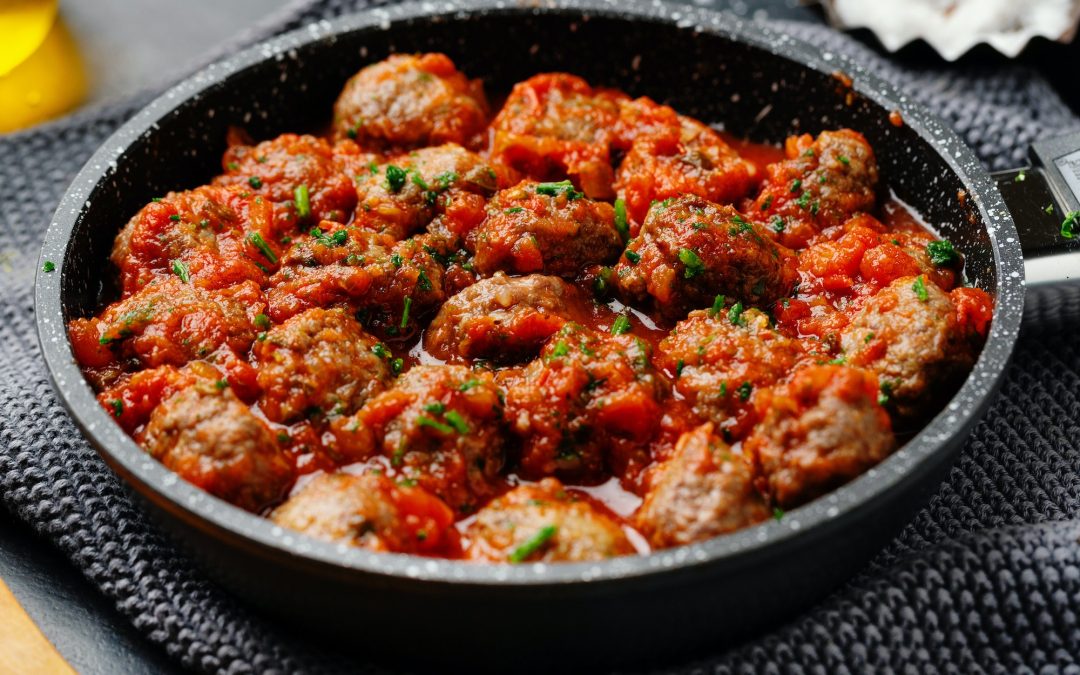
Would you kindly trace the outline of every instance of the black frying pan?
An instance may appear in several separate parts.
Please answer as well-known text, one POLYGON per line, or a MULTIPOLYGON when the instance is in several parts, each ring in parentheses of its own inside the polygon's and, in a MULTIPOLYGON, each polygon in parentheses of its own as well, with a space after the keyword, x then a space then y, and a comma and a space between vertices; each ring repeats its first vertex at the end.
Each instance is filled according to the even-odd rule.
MULTIPOLYGON (((809 605, 847 578, 886 542, 933 490, 997 389, 1016 340, 1024 299, 1024 260, 1013 220, 1000 192, 969 149, 936 118, 850 61, 728 15, 637 0, 524 3, 501 7, 493 0, 467 0, 457 3, 409 4, 309 26, 209 67, 154 101, 106 142, 72 183, 46 236, 40 260, 55 262, 59 271, 38 273, 36 303, 40 342, 57 391, 101 456, 152 506, 151 510, 220 583, 280 618, 316 632, 346 637, 345 647, 357 646, 358 658, 408 659, 441 665, 543 668, 545 664, 631 663, 740 639, 809 605), (595 564, 488 566, 369 552, 313 541, 233 507, 181 481, 138 448, 99 405, 73 359, 64 324, 100 309, 110 273, 107 257, 118 228, 153 196, 204 183, 218 171, 228 125, 243 125, 258 139, 293 130, 316 129, 327 122, 333 101, 349 74, 392 51, 446 51, 464 72, 483 77, 492 92, 538 72, 563 69, 640 96, 645 94, 753 140, 777 142, 790 134, 847 126, 865 133, 876 152, 885 181, 964 253, 969 280, 996 296, 995 315, 986 345, 973 371, 946 408, 894 455, 855 481, 775 521, 695 545, 595 564)), ((1058 158, 1076 146, 1038 149, 1045 166, 1028 170, 1022 183, 1005 177, 1002 184, 1028 205, 1015 214, 1037 234, 1032 251, 1077 259, 1077 248, 1057 236, 1064 210, 1080 209, 1066 182, 1058 158), (1042 211, 1053 200, 1054 215, 1042 211)))

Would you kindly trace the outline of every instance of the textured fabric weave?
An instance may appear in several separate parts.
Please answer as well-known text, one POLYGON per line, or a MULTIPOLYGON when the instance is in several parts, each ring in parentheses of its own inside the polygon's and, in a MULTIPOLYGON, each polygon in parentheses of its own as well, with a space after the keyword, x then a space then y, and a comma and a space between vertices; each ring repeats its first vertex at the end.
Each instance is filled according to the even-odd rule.
MULTIPOLYGON (((1080 517, 1080 341, 1080 295, 1059 289, 1031 300, 1018 350, 1000 399, 973 433, 953 471, 930 504, 860 576, 798 620, 751 643, 693 664, 672 664, 671 672, 838 673, 885 669, 916 672, 1080 672, 1080 524, 1071 520, 1080 517)), ((36 343, 33 321, 33 262, 52 212, 75 172, 106 137, 148 99, 144 95, 122 104, 100 107, 40 129, 0 139, 0 432, 0 503, 56 545, 140 631, 185 666, 203 672, 362 671, 362 665, 311 650, 258 617, 200 575, 146 519, 126 489, 78 433, 51 390, 36 343)), ((780 27, 814 43, 853 55, 877 74, 902 87, 951 122, 991 169, 1020 164, 1032 139, 1078 128, 1078 121, 1038 74, 1017 66, 978 72, 903 69, 842 35, 812 24, 785 24, 780 27)), ((369 3, 317 0, 297 3, 275 25, 280 31, 349 11, 369 3)))

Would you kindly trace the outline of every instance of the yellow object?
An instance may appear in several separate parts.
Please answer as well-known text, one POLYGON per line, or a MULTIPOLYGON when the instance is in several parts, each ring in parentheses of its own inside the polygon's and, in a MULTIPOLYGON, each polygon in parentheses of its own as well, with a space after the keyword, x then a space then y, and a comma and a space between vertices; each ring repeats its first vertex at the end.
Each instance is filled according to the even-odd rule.
POLYGON ((74 675, 74 671, 41 632, 19 603, 4 582, 0 579, 0 673, 9 673, 23 675, 74 675))
POLYGON ((57 0, 0 0, 0 72, 0 133, 12 131, 41 122, 67 111, 82 101, 86 94, 87 84, 84 66, 73 38, 57 13, 57 0))

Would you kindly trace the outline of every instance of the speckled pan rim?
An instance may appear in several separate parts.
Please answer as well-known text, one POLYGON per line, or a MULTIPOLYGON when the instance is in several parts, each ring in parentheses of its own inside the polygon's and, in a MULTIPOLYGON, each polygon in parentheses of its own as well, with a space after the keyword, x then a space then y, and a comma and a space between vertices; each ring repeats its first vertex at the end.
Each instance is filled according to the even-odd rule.
POLYGON ((938 453, 949 440, 970 430, 998 387, 1018 334, 1024 299, 1023 261, 1015 226, 996 187, 971 150, 940 119, 842 55, 822 51, 802 41, 726 13, 643 0, 558 0, 524 3, 489 0, 466 0, 455 2, 411 2, 309 25, 265 42, 209 66, 158 97, 110 137, 81 170, 66 193, 47 232, 38 263, 35 300, 39 340, 56 392, 86 436, 123 476, 223 539, 228 533, 281 554, 360 573, 414 579, 432 583, 525 586, 610 581, 682 570, 704 564, 742 565, 763 554, 797 545, 800 539, 833 532, 857 509, 921 478, 946 459, 938 453), (887 110, 899 110, 907 124, 932 145, 962 181, 986 223, 999 277, 995 314, 986 345, 970 376, 943 411, 900 450, 858 479, 809 504, 789 512, 784 518, 689 546, 595 563, 484 565, 367 551, 323 542, 292 533, 191 486, 145 454, 101 408, 75 362, 63 321, 60 283, 69 238, 95 185, 112 173, 129 144, 146 134, 153 134, 158 121, 211 86, 265 59, 285 60, 303 46, 356 30, 389 28, 392 23, 418 19, 435 21, 492 13, 567 13, 666 22, 747 43, 826 74, 841 70, 853 78, 855 90, 887 110), (45 260, 57 261, 58 273, 45 273, 41 267, 45 260))

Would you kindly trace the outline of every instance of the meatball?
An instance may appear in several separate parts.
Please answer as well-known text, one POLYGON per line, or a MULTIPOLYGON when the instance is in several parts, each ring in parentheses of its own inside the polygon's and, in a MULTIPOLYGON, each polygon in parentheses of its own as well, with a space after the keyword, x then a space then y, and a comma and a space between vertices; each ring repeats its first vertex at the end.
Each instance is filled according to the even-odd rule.
POLYGON ((354 475, 343 473, 317 475, 270 514, 270 519, 276 524, 318 539, 379 551, 428 554, 447 554, 457 549, 458 535, 453 526, 453 512, 442 501, 418 487, 399 485, 385 476, 374 474, 354 475))
POLYGON ((516 186, 498 193, 488 203, 486 217, 466 238, 466 248, 475 255, 474 264, 482 274, 489 275, 497 271, 526 274, 540 272, 573 278, 585 265, 613 261, 623 249, 622 238, 615 226, 613 207, 608 203, 591 201, 575 190, 569 181, 558 183, 539 183, 524 181, 516 186))
POLYGON ((902 417, 911 418, 933 409, 952 391, 952 386, 975 362, 977 342, 970 333, 958 324, 956 310, 948 295, 924 276, 899 278, 868 300, 841 333, 840 342, 847 363, 876 373, 881 383, 882 398, 902 417))
POLYGON ((475 226, 483 218, 485 198, 491 196, 504 178, 479 156, 455 144, 446 144, 441 146, 425 148, 390 159, 387 163, 373 166, 356 177, 356 191, 359 196, 354 223, 358 227, 388 234, 396 239, 404 238, 428 225, 438 214, 447 230, 460 236, 475 226))
POLYGON ((856 212, 871 210, 875 205, 878 171, 873 151, 862 135, 847 128, 836 131, 823 131, 815 140, 809 135, 788 138, 785 145, 786 160, 768 166, 766 179, 758 197, 744 209, 755 221, 768 228, 783 245, 794 248, 804 247, 819 232, 827 227, 839 225, 856 212))
POLYGON ((735 452, 713 432, 713 424, 707 423, 682 434, 679 439, 673 456, 656 469, 644 501, 634 516, 634 524, 654 548, 664 548, 692 543, 737 530, 768 519, 769 513, 765 500, 754 487, 755 479, 752 462, 745 456, 735 452))
POLYGON ((658 365, 673 375, 675 388, 693 407, 694 412, 703 419, 713 421, 728 439, 741 438, 753 422, 752 394, 756 389, 776 383, 807 355, 802 343, 786 336, 773 329, 767 316, 755 309, 742 310, 740 303, 729 308, 718 305, 715 309, 691 312, 658 346, 658 365))
POLYGON ((356 310, 365 327, 381 336, 401 338, 414 334, 423 318, 444 299, 442 268, 416 238, 397 242, 388 236, 324 221, 321 226, 300 237, 282 258, 282 268, 272 279, 273 286, 267 296, 270 317, 276 321, 282 321, 306 309, 342 304, 356 310))
POLYGON ((314 308, 304 312, 271 329, 254 344, 254 355, 258 363, 258 382, 262 392, 259 401, 260 410, 273 422, 290 422, 314 415, 351 415, 368 399, 385 389, 392 377, 385 360, 376 354, 378 342, 364 331, 354 317, 343 309, 314 308))
POLYGON ((603 475, 609 454, 625 456, 646 445, 653 436, 662 413, 660 402, 662 384, 650 364, 651 351, 646 341, 629 334, 613 335, 596 333, 571 322, 548 341, 539 356, 506 391, 506 415, 510 428, 521 440, 520 465, 523 475, 534 478, 553 475, 591 480, 603 475))
POLYGON ((153 281, 134 294, 109 306, 99 317, 73 320, 68 327, 77 360, 85 366, 102 366, 134 358, 146 368, 167 364, 182 365, 192 360, 206 358, 220 349, 227 349, 237 354, 244 354, 256 338, 256 318, 265 307, 260 289, 251 281, 220 291, 208 291, 172 276, 153 281))
POLYGON ((526 562, 572 562, 593 561, 635 553, 634 548, 618 524, 612 519, 587 502, 569 494, 558 480, 549 478, 533 485, 522 485, 494 500, 480 510, 466 532, 469 543, 465 552, 466 559, 477 561, 521 563, 526 562))
POLYGON ((214 383, 200 381, 165 400, 152 413, 139 441, 149 454, 193 485, 249 511, 257 512, 283 499, 293 481, 293 469, 269 428, 227 388, 214 383))
POLYGON ((774 503, 784 508, 798 506, 856 477, 888 456, 896 445, 888 414, 877 402, 878 380, 872 373, 843 366, 810 366, 796 371, 789 382, 761 392, 756 401, 762 420, 744 444, 744 452, 755 458, 768 494, 774 503))
POLYGON ((440 497, 460 513, 470 513, 476 506, 497 493, 503 461, 503 438, 500 428, 502 413, 502 394, 488 372, 475 372, 464 366, 415 366, 404 374, 392 388, 370 400, 353 416, 334 420, 332 428, 341 455, 357 458, 379 455, 387 461, 380 465, 393 476, 419 485, 440 497))
POLYGON ((542 344, 568 321, 585 315, 584 302, 576 288, 556 277, 536 275, 512 278, 497 272, 493 277, 482 280, 466 288, 445 302, 425 332, 424 346, 430 353, 445 360, 460 359, 489 359, 504 363, 517 361, 536 354, 542 344))
POLYGON ((227 383, 222 372, 208 362, 193 361, 180 368, 168 364, 124 375, 100 392, 97 398, 99 402, 125 431, 132 434, 148 421, 153 410, 165 399, 200 380, 227 383))
POLYGON ((351 180, 343 170, 328 142, 313 136, 288 133, 254 145, 238 142, 233 142, 223 156, 222 163, 225 173, 213 179, 215 185, 237 185, 280 206, 279 218, 290 224, 328 220, 343 222, 356 206, 357 196, 351 180))
POLYGON ((615 188, 619 196, 624 199, 629 217, 633 223, 643 223, 652 202, 692 193, 713 202, 728 203, 744 197, 754 184, 759 170, 753 164, 743 159, 714 130, 691 118, 680 115, 667 106, 661 106, 646 97, 622 105, 622 124, 627 125, 634 138, 616 174, 615 188))
POLYGON ((275 268, 280 249, 275 232, 273 205, 266 201, 254 198, 244 189, 237 187, 206 186, 189 191, 169 194, 148 204, 129 221, 115 240, 111 259, 119 271, 121 289, 126 296, 136 292, 160 276, 176 276, 203 288, 218 289, 249 280, 265 285, 269 271, 275 268))
POLYGON ((511 167, 536 180, 559 180, 568 177, 591 199, 607 199, 614 196, 612 185, 611 145, 619 115, 618 103, 625 96, 612 91, 594 90, 582 78, 562 73, 539 74, 515 85, 502 109, 492 122, 492 156, 495 161, 511 167))
POLYGON ((691 309, 710 306, 719 293, 749 304, 766 304, 790 294, 798 280, 795 257, 788 250, 772 242, 757 226, 744 219, 732 207, 716 205, 700 197, 685 195, 655 204, 644 223, 639 236, 632 240, 615 268, 619 289, 628 300, 638 303, 651 298, 659 311, 670 318, 681 318, 691 309))
POLYGON ((430 53, 426 54, 397 54, 362 69, 348 81, 334 105, 334 134, 337 139, 353 139, 363 148, 384 151, 390 149, 404 150, 450 142, 470 147, 479 147, 487 121, 488 106, 480 80, 468 80, 445 54, 430 53))

